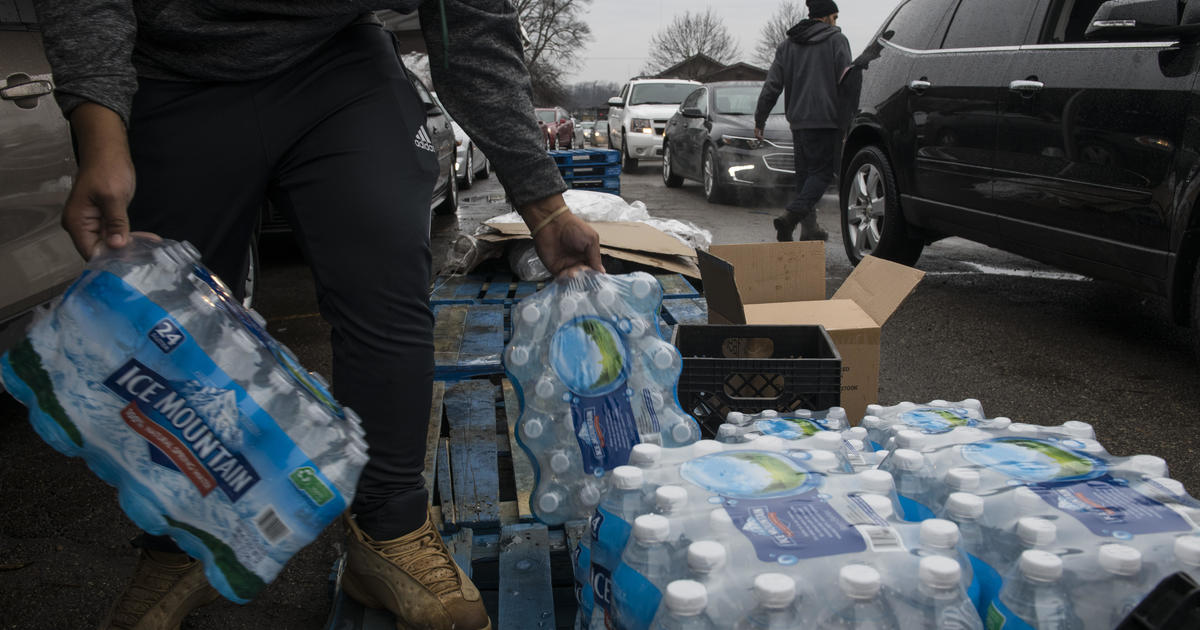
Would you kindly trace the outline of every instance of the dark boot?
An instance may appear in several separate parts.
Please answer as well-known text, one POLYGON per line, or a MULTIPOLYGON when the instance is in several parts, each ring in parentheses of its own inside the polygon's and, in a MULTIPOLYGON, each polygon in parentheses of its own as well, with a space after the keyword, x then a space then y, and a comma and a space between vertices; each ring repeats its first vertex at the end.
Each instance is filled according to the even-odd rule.
POLYGON ((820 227, 817 221, 817 212, 815 208, 800 221, 800 240, 805 241, 815 240, 816 241, 826 241, 828 238, 828 232, 820 227))
POLYGON ((799 217, 795 212, 785 211, 783 214, 773 220, 773 224, 777 232, 777 241, 782 242, 788 242, 793 241, 793 233, 796 226, 800 221, 799 217))

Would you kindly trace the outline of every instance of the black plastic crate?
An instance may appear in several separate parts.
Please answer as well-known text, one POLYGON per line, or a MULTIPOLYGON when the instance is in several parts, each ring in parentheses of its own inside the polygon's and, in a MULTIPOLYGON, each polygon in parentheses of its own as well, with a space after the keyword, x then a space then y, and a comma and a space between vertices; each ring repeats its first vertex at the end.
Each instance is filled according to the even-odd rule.
POLYGON ((1169 630, 1200 627, 1200 585, 1187 574, 1180 572, 1164 578, 1118 626, 1116 630, 1169 630))
POLYGON ((841 357, 826 330, 820 325, 678 325, 673 340, 682 355, 682 370, 678 387, 678 396, 683 409, 694 417, 712 434, 730 411, 753 412, 772 409, 782 412, 798 409, 823 410, 840 403, 841 357))

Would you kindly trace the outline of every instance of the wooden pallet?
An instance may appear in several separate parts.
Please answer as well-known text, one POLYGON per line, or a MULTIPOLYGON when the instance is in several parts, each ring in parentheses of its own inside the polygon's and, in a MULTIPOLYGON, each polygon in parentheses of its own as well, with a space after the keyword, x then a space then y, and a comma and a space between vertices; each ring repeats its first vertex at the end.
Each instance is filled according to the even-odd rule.
POLYGON ((506 311, 504 305, 492 304, 444 304, 434 307, 435 322, 434 331, 435 363, 435 378, 449 380, 503 373, 502 355, 506 339, 505 330, 506 311))
MULTIPOLYGON (((570 550, 587 525, 581 520, 551 529, 534 521, 528 505, 534 482, 533 468, 524 451, 517 444, 513 433, 520 410, 515 390, 505 378, 435 382, 428 428, 424 477, 429 490, 431 513, 453 555, 479 588, 496 628, 572 629, 577 605, 570 550)), ((388 612, 364 608, 340 590, 341 559, 334 569, 334 605, 326 630, 392 630, 395 622, 388 612)))

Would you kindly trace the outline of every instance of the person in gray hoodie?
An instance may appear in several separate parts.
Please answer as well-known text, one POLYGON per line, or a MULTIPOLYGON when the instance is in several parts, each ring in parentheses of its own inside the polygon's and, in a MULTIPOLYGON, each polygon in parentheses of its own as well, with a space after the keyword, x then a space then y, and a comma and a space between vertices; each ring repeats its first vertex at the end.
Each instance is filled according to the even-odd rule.
POLYGON ((833 179, 839 134, 838 82, 851 62, 849 42, 837 26, 838 8, 834 0, 807 0, 809 16, 787 31, 788 37, 779 45, 760 94, 755 113, 755 135, 760 141, 770 111, 782 93, 785 99, 785 114, 792 131, 794 147, 795 196, 782 215, 774 219, 777 241, 792 241, 795 226, 801 225, 800 240, 827 240, 828 234, 817 222, 816 205, 833 179))
MULTIPOLYGON (((393 39, 373 13, 377 8, 419 13, 435 87, 450 113, 487 154, 512 203, 531 228, 535 249, 550 272, 562 274, 584 266, 602 270, 596 232, 569 211, 563 200, 564 181, 545 150, 534 115, 516 10, 505 0, 36 0, 61 111, 69 118, 77 145, 78 173, 61 218, 82 257, 128 244, 132 228, 197 245, 207 266, 237 286, 258 216, 267 199, 289 219, 312 269, 321 313, 332 326, 333 389, 340 402, 356 410, 363 419, 369 458, 345 522, 347 558, 342 584, 350 598, 394 613, 398 627, 469 630, 491 629, 479 592, 452 559, 428 512, 422 477, 434 369, 433 318, 427 301, 431 270, 429 201, 438 171, 437 157, 424 128, 426 108, 402 66, 393 39)), ((135 574, 100 627, 141 630, 174 629, 191 610, 217 598, 200 564, 164 537, 142 536, 135 574)), ((246 522, 245 536, 259 535, 246 522)))

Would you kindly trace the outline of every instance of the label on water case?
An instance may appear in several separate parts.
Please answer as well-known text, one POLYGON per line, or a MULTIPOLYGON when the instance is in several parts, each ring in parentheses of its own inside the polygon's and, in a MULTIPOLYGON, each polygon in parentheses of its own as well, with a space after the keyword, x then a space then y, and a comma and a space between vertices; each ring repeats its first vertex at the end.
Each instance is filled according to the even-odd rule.
POLYGON ((957 427, 974 427, 979 423, 975 413, 968 409, 959 407, 923 407, 901 413, 899 421, 925 434, 937 434, 946 433, 957 427))
POLYGON ((824 420, 812 418, 784 417, 778 417, 755 421, 754 428, 764 435, 777 437, 787 440, 797 440, 809 437, 821 431, 830 430, 824 420))

